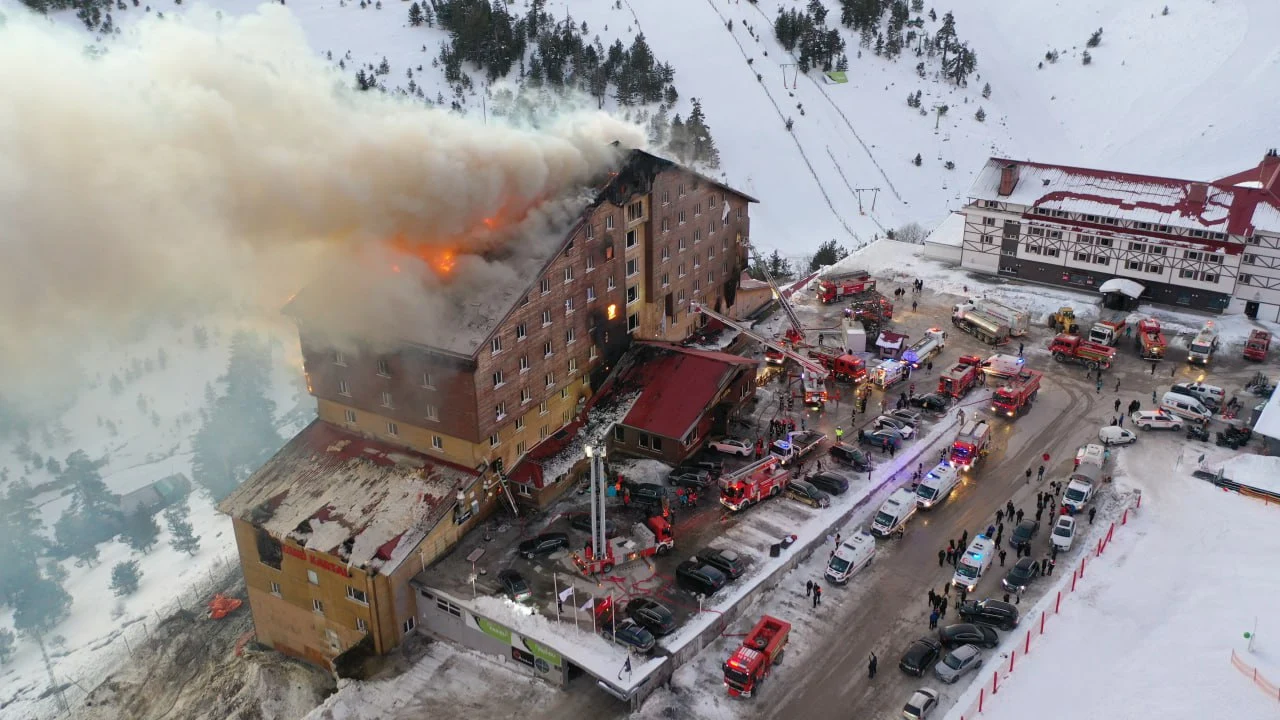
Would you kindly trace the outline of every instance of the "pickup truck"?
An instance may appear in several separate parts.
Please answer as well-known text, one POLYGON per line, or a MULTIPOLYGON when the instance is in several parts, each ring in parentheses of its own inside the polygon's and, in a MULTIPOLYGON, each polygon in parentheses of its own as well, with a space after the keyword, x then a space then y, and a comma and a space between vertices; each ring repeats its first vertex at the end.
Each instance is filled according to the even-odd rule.
POLYGON ((782 465, 791 465, 801 460, 807 455, 820 446, 826 438, 825 434, 815 431, 790 432, 786 438, 774 441, 770 449, 771 455, 778 458, 782 465))

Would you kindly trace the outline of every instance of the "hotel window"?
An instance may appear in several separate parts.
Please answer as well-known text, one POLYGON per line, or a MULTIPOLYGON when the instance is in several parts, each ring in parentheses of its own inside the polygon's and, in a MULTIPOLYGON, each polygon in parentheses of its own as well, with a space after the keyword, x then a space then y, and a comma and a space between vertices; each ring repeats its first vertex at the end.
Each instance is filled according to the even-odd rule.
POLYGON ((402 629, 405 634, 411 632, 415 629, 416 625, 416 621, 415 617, 411 616, 402 623, 402 629))
POLYGON ((398 429, 398 425, 393 422, 387 422, 387 431, 388 435, 395 437, 399 435, 398 429))
POLYGON ((665 233, 669 233, 669 219, 664 217, 661 221, 661 232, 665 233))
POLYGON ((686 274, 686 267, 684 263, 680 263, 677 268, 677 274, 679 278, 684 278, 686 274))
POLYGON ((701 279, 694 279, 693 290, 696 294, 701 291, 701 279))
POLYGON ((665 245, 661 248, 660 255, 661 261, 665 262, 669 260, 671 256, 670 245, 665 245))
POLYGON ((516 334, 517 341, 521 341, 527 338, 527 328, 525 323, 521 323, 516 326, 515 334, 516 334))
POLYGON ((550 357, 553 353, 553 346, 551 341, 545 341, 544 344, 544 357, 550 357))
POLYGON ((431 405, 427 405, 425 409, 425 416, 427 420, 434 421, 439 421, 439 412, 438 407, 431 405))
POLYGON ((678 197, 684 197, 686 193, 685 187, 686 186, 682 183, 678 185, 678 192, 677 190, 678 197))
POLYGON ((522 431, 525 427, 525 417, 523 415, 516 420, 515 427, 516 431, 522 431))
POLYGON ((386 359, 380 358, 377 361, 377 374, 384 377, 389 377, 390 375, 388 363, 386 359))
POLYGON ((588 360, 593 360, 597 359, 599 354, 597 346, 593 345, 589 348, 588 360))
POLYGON ((346 366, 345 358, 344 354, 340 351, 334 351, 333 356, 333 364, 341 366, 346 366))
POLYGON ((576 340, 576 329, 571 327, 565 331, 566 345, 573 344, 576 340))
POLYGON ((542 326, 544 327, 549 326, 552 322, 552 315, 550 310, 543 310, 541 314, 542 326))
POLYGON ((593 286, 588 286, 586 289, 586 298, 588 302, 594 301, 597 297, 593 286))
POLYGON ((634 229, 627 231, 625 245, 628 249, 635 247, 638 243, 638 231, 634 229))
POLYGON ((680 210, 677 214, 677 218, 678 224, 682 225, 686 223, 686 211, 680 210))
POLYGON ((574 239, 571 238, 566 245, 564 251, 564 255, 570 255, 574 248, 574 239))
POLYGON ((669 204, 670 200, 670 193, 668 190, 664 190, 661 195, 661 201, 663 205, 669 204))
POLYGON ((628 316, 628 333, 634 332, 639 326, 639 320, 638 315, 632 314, 628 316))
POLYGON ((1154 274, 1159 274, 1163 273, 1163 268, 1158 265, 1152 264, 1147 266, 1147 272, 1154 274))
POLYGON ((682 237, 678 241, 678 249, 681 253, 687 249, 687 238, 682 237))
POLYGON ((638 299, 638 288, 635 286, 629 286, 626 292, 627 304, 635 303, 638 299))
POLYGON ((1145 252, 1146 248, 1145 243, 1137 242, 1129 242, 1129 250, 1139 252, 1145 252))
POLYGON ((616 282, 615 278, 611 275, 607 280, 607 290, 612 290, 616 289, 616 282))
POLYGON ((434 389, 435 386, 432 374, 429 372, 424 372, 422 380, 422 387, 426 389, 434 389))
POLYGON ((702 211, 702 207, 701 203, 696 203, 694 207, 694 215, 697 216, 701 215, 702 211))
POLYGON ((356 617, 356 629, 360 632, 367 632, 367 622, 362 618, 356 617))
POLYGON ((539 416, 548 414, 548 406, 547 401, 544 400, 540 402, 539 409, 539 416))
POLYGON ((564 281, 566 284, 570 283, 574 280, 574 276, 573 267, 571 266, 564 269, 564 281))
POLYGON ((708 207, 713 208, 717 207, 717 197, 714 193, 708 196, 708 207))
POLYGON ((276 596, 279 597, 282 595, 280 585, 276 582, 270 582, 270 593, 276 596))
POLYGON ((570 297, 565 299, 564 303, 565 309, 565 314, 568 315, 574 313, 575 307, 574 298, 570 297))
POLYGON ((567 424, 572 420, 572 414, 570 410, 562 410, 562 423, 567 424))
POLYGON ((318 614, 324 615, 324 605, 322 600, 318 599, 313 599, 313 611, 318 614))
POLYGON ((605 229, 610 230, 614 229, 614 219, 612 215, 606 217, 605 222, 605 229))
POLYGON ((527 388, 522 388, 521 393, 520 400, 522 405, 532 401, 532 392, 527 388))
POLYGON ((501 370, 496 370, 492 375, 493 387, 497 388, 502 386, 505 384, 504 375, 501 370))
POLYGON ((392 394, 384 390, 381 394, 381 403, 383 407, 390 408, 394 407, 393 403, 392 394))
POLYGON ((667 287, 670 285, 669 278, 669 273, 664 272, 661 276, 661 283, 660 283, 662 287, 667 287))
POLYGON ((588 254, 586 260, 586 271, 589 272, 593 271, 595 269, 596 265, 595 259, 592 255, 588 254))
POLYGON ((571 375, 577 372, 579 368, 578 365, 578 358, 570 358, 568 362, 568 371, 571 375))
POLYGON ((1252 254, 1243 254, 1242 259, 1243 264, 1249 264, 1251 265, 1256 264, 1256 255, 1252 254))
POLYGON ((349 387, 347 381, 343 379, 338 379, 338 391, 340 395, 349 396, 351 395, 349 387))
POLYGON ((346 593, 347 598, 355 602, 366 605, 368 604, 367 594, 362 590, 355 588, 351 586, 347 586, 346 593))
POLYGON ((527 447, 525 441, 519 441, 516 447, 517 455, 523 455, 526 451, 527 447))
POLYGON ((568 387, 561 389, 559 393, 561 399, 564 400, 568 399, 569 395, 568 387))
POLYGON ((983 226, 995 226, 997 223, 996 219, 991 217, 983 217, 983 226))
POLYGON ((495 404, 495 417, 496 421, 501 421, 507 416, 505 401, 495 404))
POLYGON ((497 447, 500 443, 500 438, 499 434, 495 433, 489 437, 489 443, 491 447, 497 447))
POLYGON ((433 449, 439 450, 443 450, 443 438, 438 435, 433 435, 431 441, 433 449))
POLYGON ((545 387, 550 388, 555 385, 555 379, 554 372, 549 372, 544 375, 545 387))
POLYGON ((586 223, 586 239, 594 239, 594 226, 590 223, 586 223))
POLYGON ((491 354, 497 354, 501 353, 503 348, 501 336, 496 336, 491 341, 491 354))
POLYGON ((626 265, 626 277, 631 277, 638 273, 638 259, 628 259, 626 265))
POLYGON ((550 293, 551 287, 551 282, 549 278, 542 278, 540 281, 540 292, 544 295, 550 293))
POLYGON ((1189 279, 1193 277, 1195 273, 1191 270, 1184 269, 1179 271, 1179 277, 1183 279, 1189 279))
POLYGON ((643 201, 637 201, 627 205, 627 213, 628 221, 633 222, 643 218, 643 201))
POLYGON ((1131 260, 1126 262, 1125 269, 1130 270, 1140 271, 1144 269, 1144 264, 1140 261, 1135 261, 1131 260))

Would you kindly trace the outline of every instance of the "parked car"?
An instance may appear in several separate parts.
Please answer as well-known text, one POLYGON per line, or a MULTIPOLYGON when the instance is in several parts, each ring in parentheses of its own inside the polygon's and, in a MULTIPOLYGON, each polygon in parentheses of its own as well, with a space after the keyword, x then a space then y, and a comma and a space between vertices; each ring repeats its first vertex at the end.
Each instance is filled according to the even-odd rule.
POLYGON ((498 573, 498 581, 503 593, 510 599, 517 602, 522 602, 532 599, 532 594, 528 584, 524 578, 518 571, 507 569, 498 573))
POLYGON ((1075 519, 1070 516, 1059 516, 1055 523, 1054 528, 1050 537, 1050 543, 1060 551, 1064 552, 1070 550, 1073 543, 1075 527, 1075 519))
POLYGON ((1009 541, 1010 546, 1014 548, 1020 548, 1030 544, 1038 532, 1040 523, 1032 518, 1026 518, 1015 527, 1010 536, 1009 541))
POLYGON ((905 439, 910 439, 914 434, 914 427, 907 423, 887 415, 880 415, 872 421, 872 427, 879 429, 889 428, 895 430, 905 439))
POLYGON ((1183 430, 1183 422, 1181 418, 1161 411, 1136 411, 1131 416, 1133 425, 1144 430, 1163 429, 1178 431, 1183 430))
POLYGON ((895 429, 885 427, 868 432, 860 430, 858 432, 858 440, 860 444, 878 448, 889 445, 895 448, 901 448, 903 441, 903 436, 895 429))
POLYGON ((1014 629, 1018 625, 1019 619, 1018 609, 1014 605, 996 600, 986 599, 981 601, 971 600, 961 603, 957 609, 961 618, 969 623, 986 625, 1007 631, 1014 629))
POLYGON ((722 588, 728 581, 724 574, 709 564, 694 560, 682 562, 677 568, 676 573, 677 586, 696 594, 711 595, 722 588))
POLYGON ((906 409, 895 409, 884 414, 902 422, 914 428, 918 428, 922 419, 921 412, 906 409))
POLYGON ((709 443, 708 447, 718 452, 746 457, 751 456, 754 452, 754 442, 745 439, 735 438, 725 438, 709 443))
POLYGON ((1040 562, 1032 558, 1025 557, 1020 559, 1008 571, 1002 581, 1003 588, 1010 592, 1022 594, 1036 577, 1040 576, 1040 562))
POLYGON ((1102 426, 1099 431, 1099 439, 1104 446, 1122 446, 1131 444, 1137 441, 1137 436, 1131 430, 1117 426, 1102 426))
POLYGON ((668 475, 668 483, 673 486, 699 489, 703 489, 711 485, 714 481, 710 473, 704 470, 697 470, 689 468, 678 468, 668 475))
POLYGON ((941 644, 948 649, 967 644, 990 649, 996 647, 999 643, 999 636, 993 628, 987 625, 967 623, 957 623, 940 628, 938 632, 941 644))
POLYGON ((804 480, 793 480, 789 485, 786 492, 793 499, 816 508, 830 507, 830 497, 811 483, 804 480))
POLYGON ((719 478, 723 473, 723 469, 724 465, 722 461, 714 460, 696 460, 694 461, 688 461, 675 469, 678 471, 691 470, 698 471, 702 471, 710 474, 712 478, 719 478))
POLYGON ((697 559, 719 571, 729 579, 733 580, 742 576, 747 568, 746 559, 734 550, 706 547, 697 553, 697 559))
POLYGON ((900 660, 899 667, 905 673, 919 677, 932 665, 936 662, 941 652, 941 646, 939 642, 930 637, 923 637, 914 641, 907 649, 900 660))
POLYGON ((967 644, 958 647, 948 653, 935 665, 934 672, 938 679, 948 684, 954 684, 966 673, 973 671, 981 667, 983 662, 977 647, 967 644))
POLYGON ((938 706, 939 700, 939 692, 928 687, 916 690, 904 706, 902 712, 902 717, 908 720, 926 720, 938 706))
POLYGON ((676 624, 674 616, 670 609, 661 603, 648 597, 639 597, 629 601, 625 608, 627 616, 656 636, 664 636, 674 631, 676 624))
POLYGON ((936 393, 930 393, 928 394, 913 396, 909 399, 909 404, 913 407, 918 407, 928 412, 939 413, 946 411, 950 404, 950 399, 946 396, 936 393))
POLYGON ((632 619, 626 619, 615 623, 603 623, 602 633, 605 638, 617 644, 635 649, 642 653, 650 653, 657 644, 653 634, 632 619))
MULTIPOLYGON (((570 516, 570 527, 589 534, 591 531, 591 517, 590 513, 578 513, 570 516)), ((617 536, 617 528, 613 521, 606 519, 605 524, 606 538, 612 538, 617 536)))
POLYGON ((566 533, 558 532, 544 533, 520 543, 517 551, 526 558, 531 560, 538 556, 551 554, 568 546, 568 537, 566 533))
POLYGON ((668 491, 666 487, 653 483, 636 483, 632 482, 625 485, 625 489, 629 493, 631 502, 642 505, 655 506, 660 506, 663 500, 668 497, 668 491))
POLYGON ((808 482, 821 490, 830 494, 839 495, 847 491, 849 487, 849 481, 845 478, 837 474, 830 472, 821 472, 807 478, 808 482))
POLYGON ((837 461, 847 465, 858 472, 868 472, 874 465, 865 451, 853 445, 845 443, 837 443, 830 447, 829 454, 837 461))

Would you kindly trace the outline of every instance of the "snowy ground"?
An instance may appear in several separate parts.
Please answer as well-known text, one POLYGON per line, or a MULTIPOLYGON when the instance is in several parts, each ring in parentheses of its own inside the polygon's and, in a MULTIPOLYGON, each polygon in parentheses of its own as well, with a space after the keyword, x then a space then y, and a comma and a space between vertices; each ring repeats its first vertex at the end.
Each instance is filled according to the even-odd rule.
MULTIPOLYGON (((1230 664, 1232 649, 1274 683, 1280 680, 1280 641, 1275 598, 1280 586, 1274 560, 1280 552, 1280 534, 1275 533, 1280 508, 1218 489, 1190 475, 1201 452, 1210 464, 1233 452, 1147 433, 1139 443, 1118 453, 1121 480, 1143 490, 1142 508, 1114 537, 1101 558, 1091 558, 1077 592, 1064 599, 1060 616, 1050 616, 1045 634, 1034 641, 1030 654, 1020 660, 980 717, 996 720, 1023 719, 1031 707, 1044 720, 1090 717, 1139 718, 1259 718, 1276 716, 1277 698, 1267 696, 1230 664), (1242 634, 1256 631, 1258 635, 1251 653, 1242 634)), ((976 685, 946 718, 957 720, 977 694, 976 685)), ((989 692, 990 672, 981 673, 989 692)))
MULTIPOLYGON (((109 458, 101 473, 111 492, 124 493, 176 472, 191 477, 190 437, 199 427, 205 387, 226 371, 233 322, 207 324, 210 342, 205 350, 195 346, 192 327, 156 329, 137 341, 102 350, 96 357, 98 370, 90 377, 93 383, 51 427, 64 426, 66 434, 33 432, 31 444, 36 453, 60 459, 80 448, 94 458, 109 458), (108 385, 113 373, 123 378, 134 359, 152 359, 153 366, 115 396, 108 385), (99 419, 114 421, 118 429, 115 437, 99 425, 99 419), (162 346, 168 355, 163 369, 154 360, 162 346), (146 413, 138 408, 139 395, 147 400, 146 413)), ((74 560, 61 561, 69 576, 64 587, 73 597, 70 616, 50 636, 54 673, 60 682, 76 682, 66 694, 73 703, 107 673, 163 618, 180 607, 202 606, 210 589, 239 567, 229 521, 217 512, 209 496, 197 486, 189 501, 191 524, 202 545, 195 557, 180 553, 168 546, 169 533, 163 518, 157 518, 162 530, 154 549, 146 556, 134 554, 125 543, 114 541, 99 545, 100 561, 92 567, 76 567, 74 560), (112 566, 128 559, 139 560, 142 577, 138 592, 122 600, 112 597, 109 589, 112 566)), ((282 437, 290 437, 315 413, 302 384, 297 338, 273 336, 273 394, 282 437)), ((0 704, 15 701, 6 708, 6 717, 34 717, 52 701, 36 701, 49 682, 37 645, 20 640, 14 658, 0 670, 5 689, 0 704)), ((0 446, 0 460, 15 480, 25 475, 35 485, 54 479, 47 471, 27 468, 13 455, 13 442, 0 446)), ((52 525, 70 501, 55 491, 36 498, 51 538, 52 525)), ((11 611, 0 612, 0 627, 11 627, 11 611)))

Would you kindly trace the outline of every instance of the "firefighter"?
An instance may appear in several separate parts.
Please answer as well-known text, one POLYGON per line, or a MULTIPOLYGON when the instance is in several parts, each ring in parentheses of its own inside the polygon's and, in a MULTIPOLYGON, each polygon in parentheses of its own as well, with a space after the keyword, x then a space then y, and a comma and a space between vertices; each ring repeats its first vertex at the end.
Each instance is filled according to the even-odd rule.
POLYGON ((835 433, 837 442, 841 442, 843 438, 843 430, 841 426, 837 426, 835 433))

